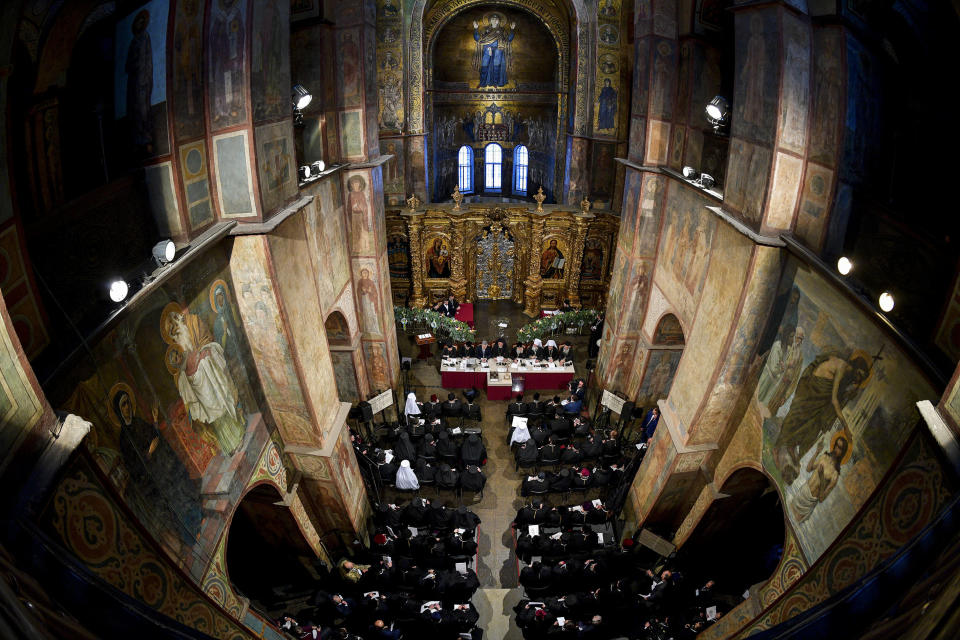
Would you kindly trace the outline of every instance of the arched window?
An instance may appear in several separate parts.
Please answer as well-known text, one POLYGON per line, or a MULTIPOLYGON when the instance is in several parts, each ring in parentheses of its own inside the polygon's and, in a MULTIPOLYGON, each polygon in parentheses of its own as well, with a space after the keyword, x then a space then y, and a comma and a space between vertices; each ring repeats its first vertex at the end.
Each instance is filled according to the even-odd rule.
POLYGON ((528 148, 523 145, 519 145, 515 149, 514 156, 513 193, 520 195, 526 195, 528 189, 527 185, 528 179, 528 148))
POLYGON ((474 188, 473 183, 473 151, 471 147, 464 145, 459 149, 458 156, 458 184, 461 193, 472 193, 474 188))
POLYGON ((502 147, 494 142, 486 146, 484 151, 485 171, 485 179, 484 190, 488 192, 500 192, 502 187, 502 147))

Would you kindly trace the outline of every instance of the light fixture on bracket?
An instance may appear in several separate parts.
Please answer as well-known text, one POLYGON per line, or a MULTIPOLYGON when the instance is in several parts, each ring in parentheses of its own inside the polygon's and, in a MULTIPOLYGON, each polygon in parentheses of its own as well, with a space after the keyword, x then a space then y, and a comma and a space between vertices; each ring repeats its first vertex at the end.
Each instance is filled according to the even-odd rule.
POLYGON ((698 181, 701 187, 705 189, 711 189, 715 186, 716 182, 714 177, 706 173, 702 173, 698 181))
POLYGON ((173 242, 169 239, 165 239, 154 245, 152 249, 152 256, 158 267, 161 267, 173 261, 176 252, 176 248, 173 242))
POLYGON ((108 294, 111 301, 115 303, 123 302, 126 298, 129 292, 129 288, 127 282, 121 278, 113 278, 108 285, 108 294))
POLYGON ((683 176, 689 180, 696 180, 699 175, 698 171, 692 167, 688 166, 684 166, 682 172, 683 176))
POLYGON ((298 168, 299 177, 301 181, 307 180, 311 177, 312 173, 310 165, 303 165, 298 168))
POLYGON ((879 306, 882 311, 886 312, 890 312, 894 308, 895 302, 894 298, 891 293, 885 291, 880 294, 878 300, 879 306))
POLYGON ((318 175, 325 170, 325 164, 322 160, 318 160, 311 164, 311 170, 312 174, 316 174, 318 175))
POLYGON ((728 125, 730 111, 730 104, 728 100, 720 95, 716 95, 705 108, 707 120, 713 127, 716 133, 728 125))
POLYGON ((847 275, 851 272, 854 265, 850 259, 845 256, 841 256, 838 260, 837 264, 837 268, 838 272, 842 275, 847 275))
POLYGON ((296 126, 303 126, 303 118, 302 109, 306 108, 311 103, 313 96, 302 84, 295 84, 292 90, 292 97, 294 120, 296 126))

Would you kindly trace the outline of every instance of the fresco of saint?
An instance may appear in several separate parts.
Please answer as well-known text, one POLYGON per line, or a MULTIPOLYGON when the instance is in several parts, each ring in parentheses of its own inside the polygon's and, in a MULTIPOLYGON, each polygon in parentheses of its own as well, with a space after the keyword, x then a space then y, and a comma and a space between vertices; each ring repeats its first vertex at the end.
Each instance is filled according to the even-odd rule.
POLYGON ((489 86, 500 87, 507 85, 507 74, 511 61, 511 43, 515 35, 516 22, 511 22, 508 30, 501 26, 501 15, 494 13, 489 16, 489 25, 480 30, 480 22, 473 22, 476 51, 474 58, 474 68, 479 69, 479 82, 478 87, 485 87, 489 86))
POLYGON ((167 344, 177 344, 183 352, 183 360, 174 377, 179 393, 192 419, 209 425, 223 454, 229 456, 236 452, 242 442, 246 428, 246 421, 239 405, 237 388, 230 375, 223 348, 216 340, 198 316, 186 310, 177 309, 174 302, 165 308, 161 317, 161 330, 167 344))

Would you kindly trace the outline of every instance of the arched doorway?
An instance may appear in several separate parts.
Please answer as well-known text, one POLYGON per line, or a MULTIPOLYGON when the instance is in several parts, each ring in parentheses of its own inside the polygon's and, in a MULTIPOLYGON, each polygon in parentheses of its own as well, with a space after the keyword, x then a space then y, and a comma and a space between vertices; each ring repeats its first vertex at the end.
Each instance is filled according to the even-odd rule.
POLYGON ((325 328, 339 399, 344 402, 356 403, 359 399, 356 378, 356 370, 353 358, 354 349, 350 343, 350 332, 348 323, 341 312, 335 310, 327 318, 325 322, 325 328))
POLYGON ((783 550, 785 530, 784 517, 780 496, 766 475, 752 468, 741 468, 729 476, 720 489, 721 496, 715 499, 678 553, 678 559, 688 576, 697 581, 698 586, 708 579, 716 580, 719 591, 731 597, 738 596, 751 586, 767 579, 776 568, 783 550))
POLYGON ((276 488, 268 484, 261 484, 249 491, 240 502, 233 516, 228 533, 226 552, 227 573, 235 590, 252 601, 260 611, 268 612, 301 594, 309 592, 315 583, 316 577, 311 568, 315 555, 307 543, 289 509, 275 504, 283 498, 276 488))

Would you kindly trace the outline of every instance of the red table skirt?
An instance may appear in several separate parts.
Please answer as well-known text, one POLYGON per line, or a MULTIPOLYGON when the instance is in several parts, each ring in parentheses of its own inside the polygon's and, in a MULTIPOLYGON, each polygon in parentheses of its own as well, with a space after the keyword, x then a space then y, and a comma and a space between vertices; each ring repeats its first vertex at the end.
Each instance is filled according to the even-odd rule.
POLYGON ((487 387, 486 394, 488 400, 509 400, 512 395, 511 390, 512 386, 500 385, 492 385, 487 387))
POLYGON ((444 388, 470 388, 475 385, 478 389, 484 389, 486 386, 486 372, 462 371, 441 371, 441 386, 444 388))
POLYGON ((514 374, 514 376, 521 375, 525 378, 524 390, 536 390, 565 389, 567 385, 574 377, 574 373, 524 373, 522 374, 514 374))
POLYGON ((550 317, 557 314, 552 310, 547 310, 541 309, 540 316, 540 318, 543 318, 550 317))
POLYGON ((474 328, 474 305, 471 303, 461 303, 455 315, 456 320, 466 323, 471 329, 474 328))

